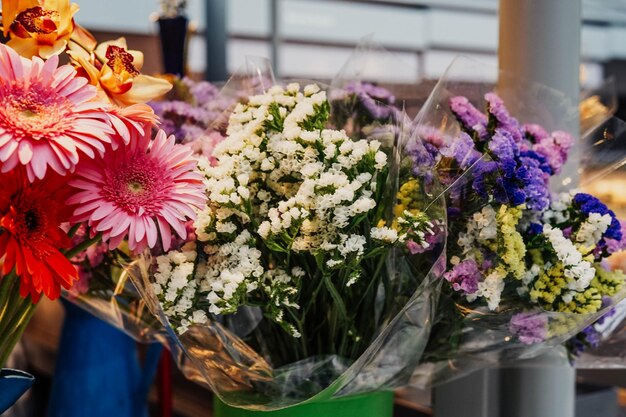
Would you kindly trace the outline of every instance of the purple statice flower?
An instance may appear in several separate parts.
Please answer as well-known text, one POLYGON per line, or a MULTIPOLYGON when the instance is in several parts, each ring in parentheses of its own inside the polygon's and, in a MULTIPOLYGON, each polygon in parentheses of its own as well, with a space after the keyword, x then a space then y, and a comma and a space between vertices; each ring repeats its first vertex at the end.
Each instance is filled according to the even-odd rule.
POLYGON ((600 343, 602 339, 602 335, 595 327, 595 323, 584 329, 568 342, 570 354, 574 356, 578 356, 582 353, 589 347, 593 348, 597 347, 600 343))
POLYGON ((406 154, 411 158, 412 164, 412 172, 414 176, 424 178, 429 183, 433 177, 433 171, 436 160, 437 150, 430 144, 426 143, 422 143, 416 138, 409 141, 406 146, 405 149, 406 154))
POLYGON ((206 81, 196 82, 186 77, 182 79, 182 83, 188 88, 196 106, 205 106, 213 101, 218 97, 219 93, 219 89, 214 85, 206 81))
POLYGON ((549 136, 541 136, 532 146, 532 150, 539 154, 544 156, 555 174, 559 174, 567 158, 568 154, 573 144, 573 137, 567 133, 562 131, 555 131, 549 136))
POLYGON ((355 100, 355 105, 360 108, 372 119, 385 122, 391 120, 396 120, 400 117, 399 112, 393 105, 395 104, 395 96, 388 90, 382 87, 366 82, 351 82, 346 85, 341 92, 337 93, 330 99, 334 100, 344 100, 351 98, 355 100))
POLYGON ((535 124, 526 124, 521 128, 525 134, 526 138, 532 143, 538 143, 548 139, 550 135, 546 132, 544 128, 539 125, 535 124))
POLYGON ((607 238, 608 239, 604 239, 605 244, 604 249, 610 254, 618 252, 623 250, 625 247, 623 240, 621 241, 616 240, 607 238))
POLYGON ((584 193, 577 193, 572 200, 574 208, 581 210, 584 214, 588 215, 591 213, 597 213, 601 215, 609 214, 612 219, 611 223, 605 232, 603 237, 616 240, 621 241, 623 236, 622 231, 622 225, 612 210, 608 209, 608 207, 597 198, 591 195, 584 193))
POLYGON ((476 149, 472 139, 466 132, 461 132, 457 138, 448 145, 441 148, 440 152, 443 157, 454 159, 459 165, 461 169, 466 169, 476 162, 481 156, 481 155, 476 149))
POLYGON ((553 170, 549 163, 548 159, 543 155, 536 152, 532 150, 525 150, 520 153, 521 158, 531 158, 537 161, 539 167, 543 173, 547 174, 546 178, 553 174, 553 170))
POLYGON ((457 264, 449 271, 444 274, 444 278, 449 282, 454 290, 465 295, 470 295, 475 293, 478 289, 478 284, 480 277, 480 271, 476 262, 472 259, 467 259, 457 264))
MULTIPOLYGON (((611 297, 604 295, 602 299, 601 309, 605 309, 611 307, 604 315, 597 320, 595 324, 600 325, 604 324, 607 319, 613 317, 617 311, 614 305, 614 301, 611 297)), ((605 267, 603 264, 603 268, 607 269, 608 265, 605 267)))
POLYGON ((596 330, 595 325, 592 325, 587 327, 587 328, 583 330, 584 335, 587 342, 592 348, 596 347, 600 344, 602 337, 601 333, 596 330))
POLYGON ((459 219, 462 213, 460 209, 456 207, 450 206, 449 206, 446 211, 447 212, 447 216, 449 220, 454 220, 459 219))
POLYGON ((523 182, 524 191, 526 195, 526 203, 528 208, 534 211, 542 211, 548 208, 550 201, 549 179, 549 175, 544 172, 540 160, 533 157, 533 155, 528 153, 522 153, 519 159, 521 166, 525 167, 528 175, 523 182))
MULTIPOLYGON (((495 178, 498 178, 499 175, 497 163, 493 161, 481 161, 474 166, 472 188, 482 200, 488 200, 490 193, 494 187, 495 178)), ((508 198, 505 191, 500 187, 499 191, 494 189, 494 194, 499 194, 496 198, 496 200, 503 200, 503 202, 508 202, 508 198)))
POLYGON ((498 160, 512 160, 516 158, 520 155, 520 150, 518 145, 513 138, 510 132, 501 128, 497 128, 488 145, 490 151, 498 160))
POLYGON ((618 219, 621 229, 621 234, 622 238, 618 239, 608 238, 605 236, 604 240, 606 244, 606 249, 609 254, 619 252, 626 249, 626 222, 618 219))
POLYGON ((509 323, 509 331, 514 335, 523 343, 528 345, 543 342, 547 336, 548 324, 548 320, 546 316, 540 313, 533 313, 523 312, 513 315, 509 323))
POLYGON ((499 161, 481 161, 474 166, 472 188, 481 199, 486 200, 492 197, 496 202, 513 206, 517 206, 525 202, 527 196, 524 190, 524 185, 523 181, 528 179, 528 172, 524 166, 519 166, 515 160, 509 159, 499 161))
POLYGON ((562 232, 564 237, 568 239, 571 238, 573 230, 572 226, 570 226, 568 227, 563 229, 562 232))
POLYGON ((450 109, 462 126, 463 130, 471 134, 475 133, 479 139, 485 139, 487 135, 487 125, 488 121, 487 116, 475 108, 465 96, 457 96, 450 99, 450 109))
POLYGON ((188 78, 184 78, 175 84, 176 88, 173 92, 175 98, 171 100, 155 101, 149 103, 161 120, 161 128, 169 135, 174 135, 179 143, 186 143, 191 142, 202 136, 215 120, 217 120, 228 107, 229 102, 219 98, 219 91, 216 86, 205 81, 196 82, 188 78))
POLYGON ((510 202, 515 206, 525 202, 531 210, 541 211, 547 208, 549 204, 550 195, 548 187, 549 177, 543 170, 549 169, 544 158, 532 151, 520 151, 520 143, 516 142, 510 131, 497 127, 488 145, 489 151, 497 162, 501 175, 496 181, 504 190, 510 202))
POLYGON ((358 95, 365 95, 381 103, 392 105, 395 103, 395 96, 388 90, 382 87, 366 82, 351 82, 345 86, 344 91, 351 93, 355 93, 358 95))
POLYGON ((438 149, 442 148, 446 142, 444 135, 439 130, 434 127, 426 125, 421 125, 416 128, 416 135, 421 138, 424 142, 429 144, 438 149))
POLYGON ((517 119, 511 116, 504 104, 501 98, 492 92, 485 95, 485 99, 487 102, 489 117, 489 125, 508 131, 514 140, 519 143, 524 139, 522 129, 517 119))

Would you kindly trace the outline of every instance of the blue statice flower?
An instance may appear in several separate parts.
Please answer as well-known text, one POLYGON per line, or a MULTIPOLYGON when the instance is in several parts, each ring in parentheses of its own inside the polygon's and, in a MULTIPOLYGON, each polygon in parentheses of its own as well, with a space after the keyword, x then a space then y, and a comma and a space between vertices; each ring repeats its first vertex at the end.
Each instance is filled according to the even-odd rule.
POLYGON ((536 152, 532 150, 525 150, 520 153, 521 158, 530 158, 536 160, 541 171, 549 176, 554 174, 553 170, 549 163, 548 159, 543 155, 536 152))
POLYGON ((538 223, 530 223, 528 227, 527 232, 529 235, 539 235, 543 233, 543 225, 538 223))
POLYGON ((588 215, 591 213, 598 213, 601 215, 609 214, 612 220, 603 237, 620 241, 622 238, 622 234, 621 225, 614 212, 611 210, 597 198, 591 195, 584 193, 579 193, 574 196, 572 201, 575 208, 581 210, 584 214, 588 215))
POLYGON ((578 356, 585 351, 588 347, 594 348, 598 346, 602 340, 602 335, 596 328, 594 323, 581 331, 577 336, 573 338, 568 341, 570 352, 570 354, 574 356, 578 356))
POLYGON ((519 161, 522 167, 525 167, 527 175, 524 181, 524 190, 526 194, 526 203, 529 209, 536 211, 541 211, 547 209, 550 203, 549 176, 544 170, 545 166, 540 159, 536 158, 533 151, 522 152, 519 161))

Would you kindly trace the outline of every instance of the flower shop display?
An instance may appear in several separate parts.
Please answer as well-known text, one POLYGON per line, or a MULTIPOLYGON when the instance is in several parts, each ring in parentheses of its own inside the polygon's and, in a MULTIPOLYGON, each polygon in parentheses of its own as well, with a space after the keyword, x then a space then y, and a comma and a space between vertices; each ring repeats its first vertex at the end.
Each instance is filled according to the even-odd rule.
MULTIPOLYGON (((123 274, 119 257, 147 247, 169 248, 175 235, 186 237, 184 223, 195 218, 193 207, 200 208, 205 203, 201 177, 195 170, 196 161, 191 152, 161 131, 151 137, 157 116, 145 103, 167 92, 172 85, 165 80, 141 74, 143 55, 138 51, 128 50, 124 38, 100 44, 73 20, 79 6, 66 1, 3 1, 2 6, 3 34, 9 38, 7 45, 0 45, 0 99, 4 106, 0 124, 0 360, 2 366, 19 339, 42 296, 54 299, 77 286, 85 293, 96 291, 115 292, 115 281, 123 274), (80 279, 88 263, 97 264, 108 261, 105 288, 92 288, 80 279), (59 65, 59 55, 65 53, 71 64, 59 65)), ((3 378, 1 383, 20 382, 18 378, 3 378)), ((0 398, 12 393, 3 389, 0 398)))
POLYGON ((174 88, 165 99, 151 102, 149 103, 161 121, 159 128, 163 129, 168 135, 173 135, 180 143, 189 144, 195 152, 211 159, 215 145, 224 138, 224 133, 220 123, 222 118, 232 104, 232 100, 224 97, 217 86, 205 81, 194 81, 186 77, 173 79, 174 88))
MULTIPOLYGON (((355 119, 354 114, 342 115, 317 85, 290 84, 284 87, 277 85, 235 107, 229 121, 225 139, 215 147, 213 163, 201 159, 207 203, 194 223, 196 239, 177 250, 137 262, 128 270, 153 309, 170 330, 210 386, 230 406, 220 405, 226 416, 231 414, 230 405, 269 410, 290 406, 315 397, 314 404, 330 399, 334 394, 362 394, 375 405, 384 391, 407 382, 427 341, 432 297, 439 285, 445 229, 443 207, 432 199, 439 185, 432 177, 428 182, 398 162, 406 132, 403 117, 380 117, 350 136, 329 126, 329 121, 355 119)), ((390 413, 391 396, 387 397, 384 415, 390 413)))
MULTIPOLYGON (((488 92, 474 105, 467 97, 455 95, 443 80, 436 89, 419 116, 414 144, 426 143, 426 154, 420 148, 411 156, 416 168, 437 171, 442 182, 450 185, 446 193, 448 221, 447 266, 432 333, 422 366, 413 377, 416 385, 430 385, 471 370, 535 356, 565 342, 572 360, 579 351, 581 343, 593 343, 593 333, 587 328, 624 297, 624 272, 608 267, 607 258, 624 248, 621 225, 615 213, 594 196, 561 184, 551 183, 552 178, 561 172, 575 139, 557 128, 550 132, 533 122, 542 116, 554 126, 560 124, 547 114, 540 115, 542 102, 559 102, 559 94, 544 87, 526 84, 526 97, 521 109, 531 109, 530 114, 523 115, 525 123, 512 116, 497 93, 488 92), (555 185, 562 191, 552 192, 555 185)), ((606 162, 606 169, 614 169, 626 160, 623 152, 614 152, 612 160, 606 162)), ((598 152, 599 141, 589 152, 598 152)), ((585 178, 584 185, 594 178, 585 178)))
MULTIPOLYGON (((320 84, 276 83, 267 64, 251 63, 222 87, 181 77, 183 59, 163 44, 164 55, 178 66, 165 68, 179 77, 152 77, 141 73, 143 54, 129 48, 124 38, 100 43, 73 20, 79 8, 67 0, 2 1, 2 26, 9 43, 0 46, 0 245, 0 366, 5 363, 43 295, 53 300, 62 296, 69 305, 49 415, 84 415, 85 410, 58 400, 70 397, 97 398, 114 377, 123 380, 108 391, 120 401, 90 408, 94 415, 146 416, 145 399, 162 343, 166 343, 186 376, 214 390, 216 416, 352 414, 392 416, 393 389, 412 383, 432 385, 477 368, 535 356, 563 343, 573 360, 585 348, 596 345, 609 326, 611 312, 623 297, 625 276, 616 257, 626 246, 620 217, 591 190, 596 181, 626 163, 626 156, 608 139, 619 132, 597 129, 590 156, 606 155, 600 164, 586 164, 580 190, 557 180, 576 141, 544 104, 560 105, 565 118, 575 114, 555 91, 528 84, 523 92, 483 91, 479 99, 456 93, 443 79, 412 121, 389 90, 352 76, 349 64, 330 88, 320 84), (81 384, 68 385, 76 376, 97 378, 103 383, 86 395, 81 384), (154 342, 142 367, 135 350, 135 341, 154 342), (85 311, 118 328, 107 327, 85 311), (59 64, 62 53, 70 64, 59 64)), ((32 381, 14 370, 1 370, 0 407, 11 404, 32 381)), ((160 22, 163 41, 168 24, 184 22, 185 1, 163 1, 160 22)))

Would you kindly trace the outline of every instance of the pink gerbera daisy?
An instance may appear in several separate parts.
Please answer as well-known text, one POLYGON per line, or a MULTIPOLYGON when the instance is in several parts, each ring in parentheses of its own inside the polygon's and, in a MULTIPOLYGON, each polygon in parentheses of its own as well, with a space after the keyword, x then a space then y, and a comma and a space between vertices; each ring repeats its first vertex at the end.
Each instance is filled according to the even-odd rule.
POLYGON ((91 101, 97 94, 95 87, 88 85, 85 78, 77 76, 74 68, 68 65, 58 66, 58 57, 54 56, 44 62, 36 56, 31 60, 21 57, 12 49, 4 45, 0 45, 0 135, 0 172, 7 172, 19 165, 25 166, 28 177, 31 182, 36 178, 42 179, 46 173, 48 166, 61 175, 73 169, 78 162, 80 153, 93 159, 96 151, 103 152, 105 148, 103 142, 109 143, 114 132, 109 122, 109 115, 100 103, 91 101))
POLYGON ((155 246, 160 232, 163 248, 168 251, 172 240, 171 228, 182 238, 186 237, 185 220, 195 218, 195 208, 202 208, 206 202, 201 174, 195 171, 196 161, 190 148, 175 144, 174 136, 167 137, 161 129, 152 142, 147 135, 130 142, 129 146, 107 151, 102 159, 88 160, 78 166, 75 178, 68 183, 79 191, 68 200, 68 204, 76 205, 72 223, 87 222, 93 233, 101 232, 111 248, 117 247, 127 235, 130 250, 138 252, 155 246))
POLYGON ((110 120, 112 125, 116 132, 112 145, 114 150, 121 145, 128 145, 133 138, 148 135, 151 133, 153 126, 157 126, 158 118, 151 107, 146 104, 139 103, 125 107, 113 107, 110 112, 110 120))

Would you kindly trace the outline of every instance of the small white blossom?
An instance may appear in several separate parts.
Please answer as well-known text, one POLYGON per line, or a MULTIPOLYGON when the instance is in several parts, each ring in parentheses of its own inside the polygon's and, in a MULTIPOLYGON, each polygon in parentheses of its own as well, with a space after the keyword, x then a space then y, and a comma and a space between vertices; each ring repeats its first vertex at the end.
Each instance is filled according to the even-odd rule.
POLYGON ((398 236, 397 231, 388 227, 376 227, 371 229, 371 235, 372 239, 380 241, 387 244, 393 244, 398 240, 398 236))

